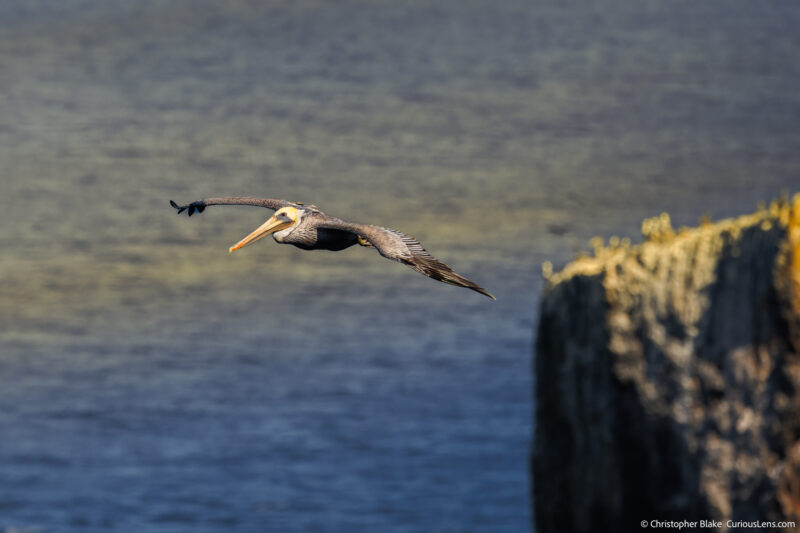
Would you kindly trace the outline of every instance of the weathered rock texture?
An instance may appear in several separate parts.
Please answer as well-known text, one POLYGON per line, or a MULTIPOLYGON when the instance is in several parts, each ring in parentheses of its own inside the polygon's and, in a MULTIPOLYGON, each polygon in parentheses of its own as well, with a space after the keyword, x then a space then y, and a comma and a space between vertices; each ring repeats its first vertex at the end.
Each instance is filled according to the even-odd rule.
POLYGON ((720 520, 724 531, 728 520, 796 521, 800 526, 800 194, 792 207, 784 200, 754 214, 674 233, 666 215, 644 222, 645 243, 634 247, 617 244, 596 250, 596 257, 579 259, 551 276, 542 301, 536 353, 536 432, 533 459, 535 521, 539 533, 582 531, 642 531, 641 520, 720 520))

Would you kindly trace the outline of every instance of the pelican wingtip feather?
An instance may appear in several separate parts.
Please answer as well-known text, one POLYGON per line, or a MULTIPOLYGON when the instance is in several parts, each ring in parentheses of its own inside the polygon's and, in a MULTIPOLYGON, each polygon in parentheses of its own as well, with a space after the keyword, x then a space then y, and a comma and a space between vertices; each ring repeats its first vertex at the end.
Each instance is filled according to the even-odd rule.
POLYGON ((170 204, 173 208, 177 209, 177 214, 181 214, 186 209, 188 216, 192 216, 196 212, 201 213, 205 210, 206 206, 205 202, 201 200, 200 201, 196 201, 186 205, 180 206, 170 199, 170 204))

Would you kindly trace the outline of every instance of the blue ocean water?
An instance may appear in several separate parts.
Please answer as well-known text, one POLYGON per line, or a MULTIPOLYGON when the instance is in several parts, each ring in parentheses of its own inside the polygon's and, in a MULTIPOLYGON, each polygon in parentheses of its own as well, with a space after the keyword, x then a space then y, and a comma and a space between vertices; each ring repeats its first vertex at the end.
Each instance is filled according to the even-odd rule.
MULTIPOLYGON (((0 532, 124 531, 517 532, 531 529, 528 455, 533 429, 531 358, 542 262, 566 263, 593 235, 637 236, 641 218, 669 211, 676 225, 738 214, 800 185, 800 117, 799 9, 794 2, 488 2, 279 2, 10 0, 0 4, 0 478, 0 532), (264 209, 218 207, 191 218, 177 217, 168 204, 219 195, 270 196, 316 204, 333 216, 395 228, 418 237, 431 253, 497 295, 496 302, 469 291, 437 283, 360 247, 337 253, 305 252, 265 240, 229 256, 226 249, 265 220, 264 209)), ((535 490, 547 490, 547 480, 535 480, 535 490)))

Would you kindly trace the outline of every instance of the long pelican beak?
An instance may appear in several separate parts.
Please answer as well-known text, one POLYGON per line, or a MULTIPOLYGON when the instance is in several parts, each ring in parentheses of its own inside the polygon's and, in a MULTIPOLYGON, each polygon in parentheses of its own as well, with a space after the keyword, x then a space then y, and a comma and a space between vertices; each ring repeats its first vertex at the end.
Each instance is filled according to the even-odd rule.
POLYGON ((295 222, 291 221, 284 221, 273 216, 266 221, 266 222, 236 244, 229 248, 229 253, 255 242, 265 236, 290 226, 295 222))

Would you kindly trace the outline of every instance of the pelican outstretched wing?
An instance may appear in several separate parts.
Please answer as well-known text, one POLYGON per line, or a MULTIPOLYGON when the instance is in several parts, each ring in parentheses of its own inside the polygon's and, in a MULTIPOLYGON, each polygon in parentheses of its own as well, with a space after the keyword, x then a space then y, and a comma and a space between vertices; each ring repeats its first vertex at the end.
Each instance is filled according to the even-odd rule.
POLYGON ((318 227, 346 230, 361 236, 365 239, 384 257, 405 264, 423 275, 448 284, 468 288, 495 300, 496 298, 483 288, 466 278, 454 272, 449 266, 430 255, 417 240, 396 230, 377 226, 351 223, 325 216, 326 221, 320 223, 318 227))
POLYGON ((286 206, 301 207, 301 204, 284 200, 267 198, 241 197, 215 197, 196 201, 180 206, 170 199, 170 205, 177 210, 178 214, 182 213, 185 210, 190 217, 195 212, 202 213, 207 206, 216 205, 244 205, 260 207, 276 210, 286 206))

